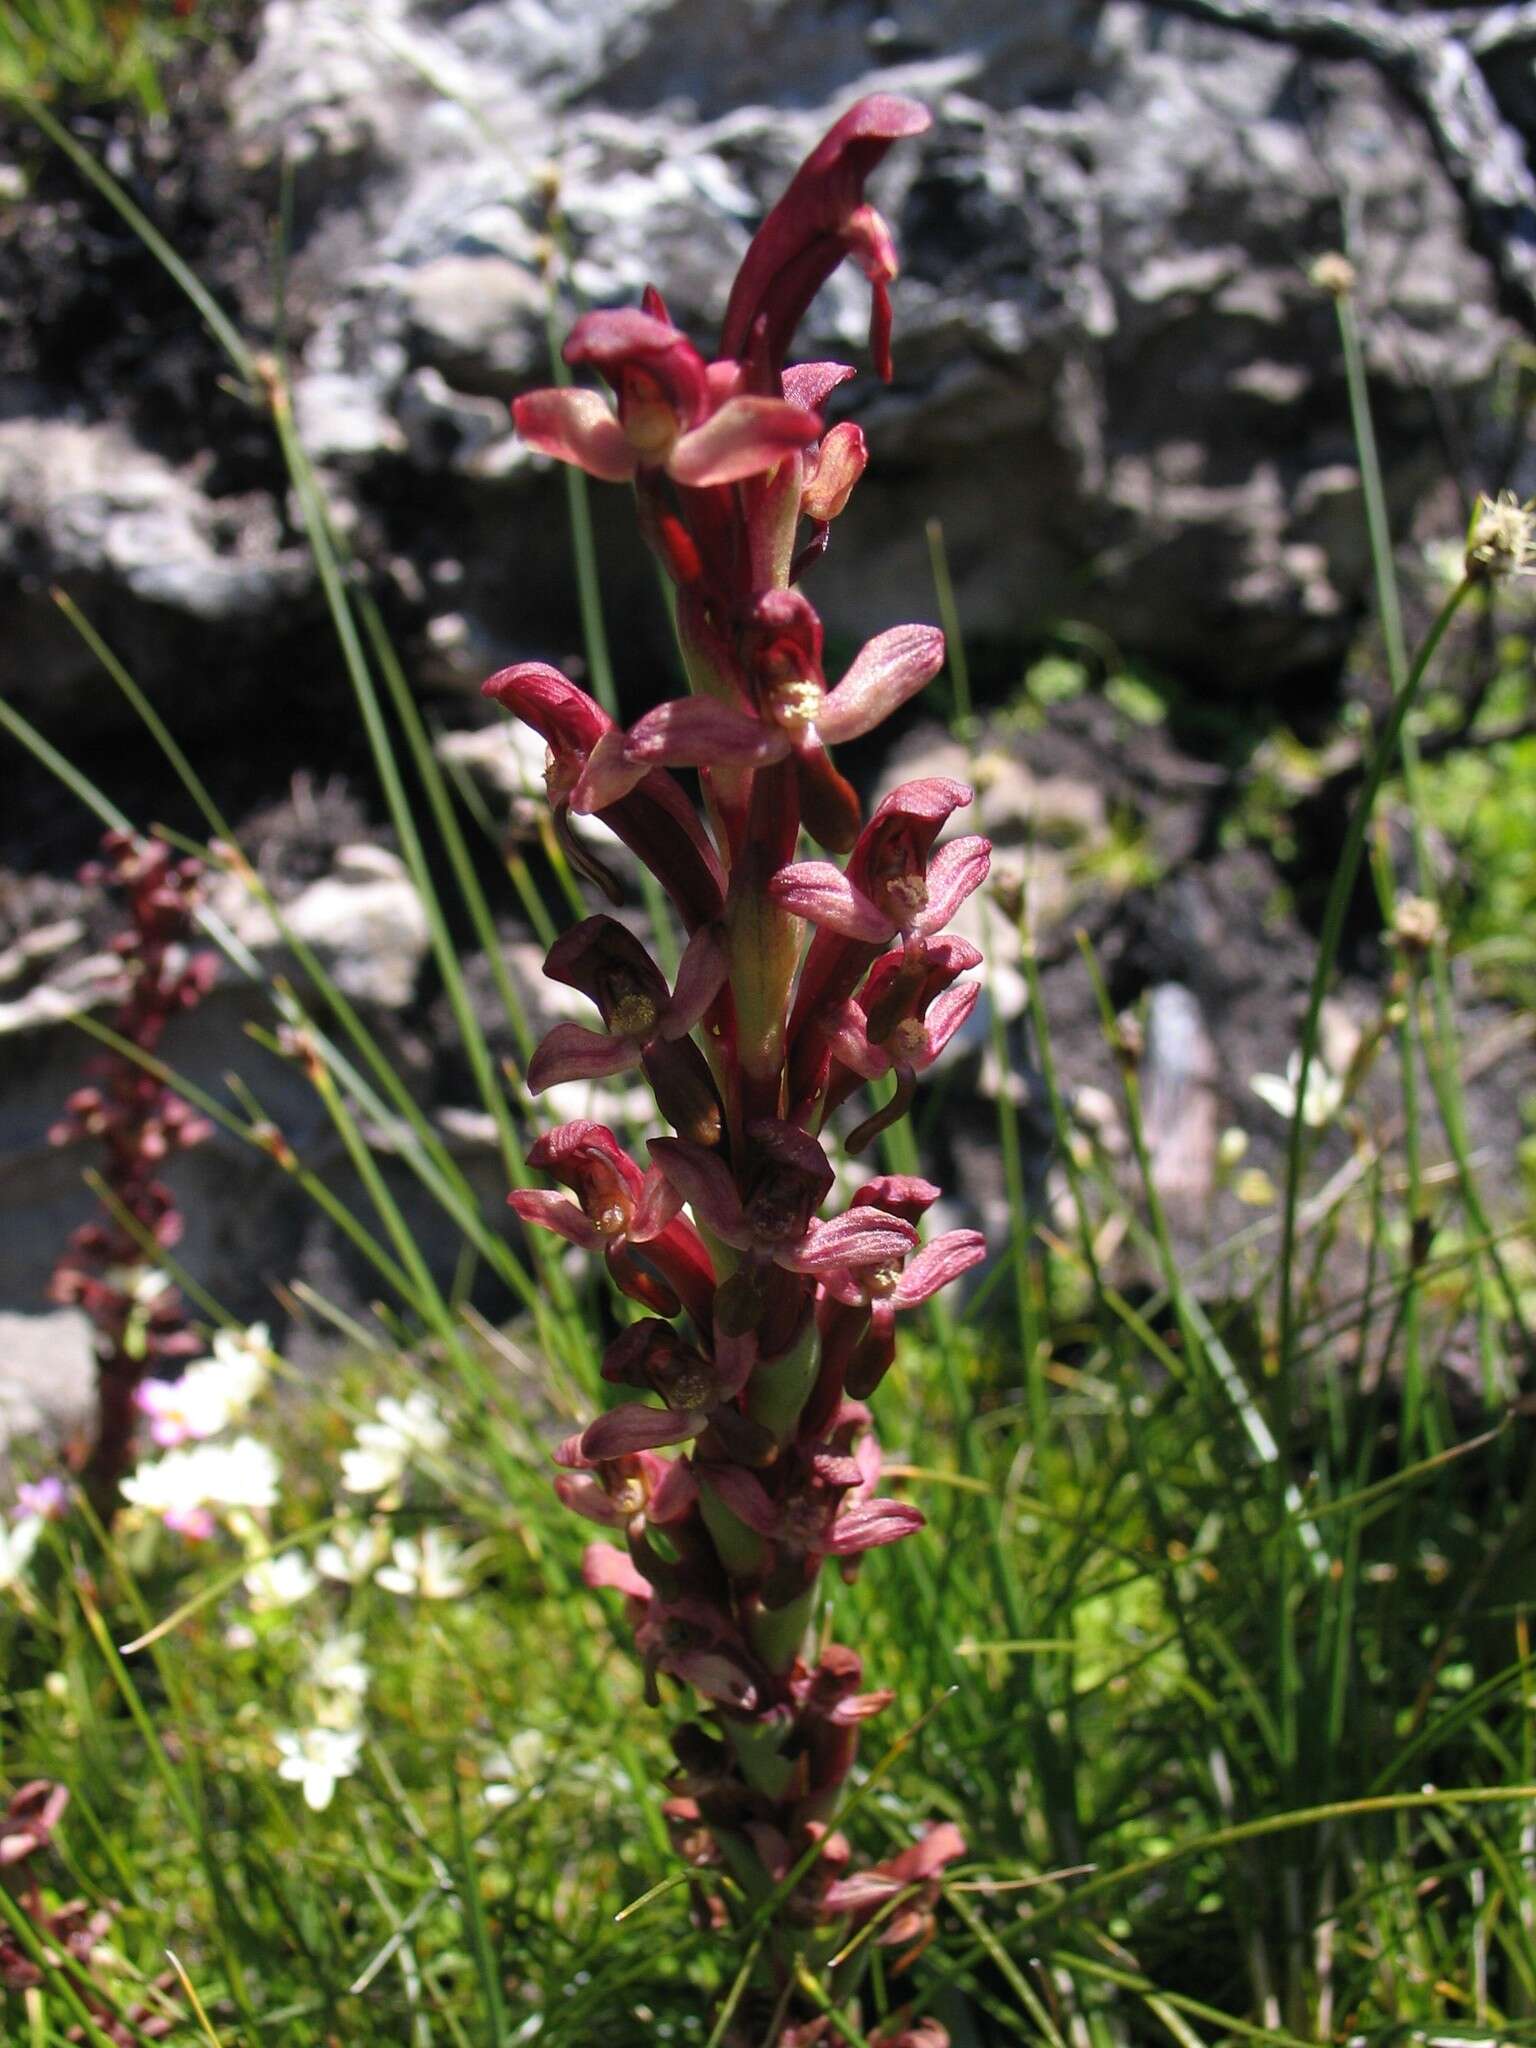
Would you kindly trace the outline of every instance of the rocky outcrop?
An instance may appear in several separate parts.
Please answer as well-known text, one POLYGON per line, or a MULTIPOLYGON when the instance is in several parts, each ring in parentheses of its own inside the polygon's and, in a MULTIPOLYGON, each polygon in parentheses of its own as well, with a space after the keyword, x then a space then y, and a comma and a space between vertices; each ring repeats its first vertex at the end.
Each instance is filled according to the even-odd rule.
MULTIPOLYGON (((295 178, 295 240, 285 298, 299 421, 343 527, 385 576, 424 687, 471 687, 496 659, 577 646, 560 480, 512 441, 504 401, 545 375, 551 230, 571 253, 570 283, 588 302, 632 301, 650 280, 701 339, 717 324, 733 262, 764 204, 837 106, 876 86, 916 93, 935 107, 932 135, 892 157, 881 190, 904 252, 895 385, 860 378, 838 401, 870 427, 876 461, 820 575, 826 614, 854 633, 927 605, 926 517, 942 519, 968 628, 1002 657, 1064 616, 1102 624, 1128 652, 1223 690, 1253 691, 1338 665, 1367 588, 1367 571, 1331 309, 1306 278, 1313 256, 1346 242, 1357 268, 1394 508, 1403 523, 1448 462, 1443 429, 1470 421, 1508 330, 1467 206, 1419 112, 1369 59, 1302 51, 1144 0, 991 0, 962 9, 939 0, 774 0, 743 13, 694 0, 528 0, 451 7, 385 0, 361 18, 349 0, 265 0, 250 59, 227 84, 227 128, 201 133, 217 195, 252 237, 285 159, 295 178)), ((275 468, 254 491, 187 448, 220 366, 207 350, 181 384, 176 434, 124 424, 129 401, 55 387, 46 361, 18 356, 1 448, 0 594, 13 647, 50 581, 84 579, 153 681, 174 697, 196 647, 215 656, 230 704, 250 699, 263 675, 262 616, 280 633, 306 608, 307 570, 275 468)), ((667 644, 649 566, 622 545, 605 556, 605 590, 627 627, 623 685, 643 698, 667 644)), ((273 319, 261 264, 203 228, 197 254, 260 341, 273 319)), ((50 632, 44 664, 11 660, 4 687, 47 712, 84 687, 90 658, 50 632)), ((838 277, 814 310, 808 347, 864 362, 862 285, 838 277)), ((176 190, 147 163, 140 197, 177 232, 176 190)))

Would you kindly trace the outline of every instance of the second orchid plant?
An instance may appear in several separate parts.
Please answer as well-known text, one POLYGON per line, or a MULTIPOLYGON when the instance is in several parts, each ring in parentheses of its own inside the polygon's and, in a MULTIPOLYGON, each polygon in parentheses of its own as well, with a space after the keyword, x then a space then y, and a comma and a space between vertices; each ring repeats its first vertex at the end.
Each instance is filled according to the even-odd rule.
MULTIPOLYGON (((844 1141, 855 1154, 907 1109, 915 1075, 962 1025, 976 999, 977 949, 944 927, 989 871, 985 839, 938 837, 972 792, 933 776, 896 787, 867 818, 828 750, 869 732, 938 674, 945 643, 932 625, 899 625, 874 637, 829 688, 820 618, 802 588, 867 461, 861 429, 821 417, 850 366, 785 361, 797 325, 823 282, 850 256, 873 286, 872 354, 888 380, 893 238, 863 184, 892 144, 929 126, 922 106, 881 94, 855 104, 808 157, 750 245, 730 293, 719 354, 706 362, 648 289, 641 308, 584 314, 564 345, 567 363, 599 372, 614 398, 578 385, 532 392, 515 402, 517 428, 531 446, 602 479, 633 484, 642 530, 671 580, 690 696, 655 706, 626 731, 557 669, 523 662, 490 678, 485 691, 544 737, 555 826, 574 867, 617 904, 620 886, 571 821, 598 818, 661 884, 688 936, 672 986, 629 927, 600 913, 555 944, 545 972, 591 999, 602 1026, 556 1025, 529 1064, 530 1090, 642 1068, 669 1129, 636 1161, 607 1126, 579 1120, 540 1137, 528 1162, 562 1186, 510 1196, 521 1218, 602 1255, 614 1286, 643 1311, 607 1349, 602 1375, 632 1394, 558 1449, 562 1498, 614 1536, 586 1552, 587 1581, 625 1596, 653 1697, 660 1673, 681 1684, 691 1715, 672 1737, 678 1765, 667 1810, 681 1855, 729 1881, 699 1887, 702 1912, 771 1927, 740 2035, 796 2048, 836 2036, 802 1987, 809 1969, 838 2001, 855 1993, 869 1942, 831 1968, 856 1931, 909 1952, 926 1938, 939 1876, 965 1845, 946 1822, 883 1863, 861 1870, 835 1821, 864 1723, 892 1698, 866 1687, 859 1652, 829 1638, 820 1586, 829 1559, 848 1575, 862 1553, 919 1529, 918 1509, 879 1494, 880 1456, 867 1403, 894 1361, 895 1321, 983 1258, 978 1232, 918 1233, 939 1189, 916 1176, 872 1176, 839 1214, 823 1215, 836 1176, 821 1139, 828 1118, 871 1081, 895 1086, 844 1141), (673 770, 698 771, 702 820, 673 770)), ((880 2048, 943 2048, 938 2024, 888 2012, 868 2038, 880 2048)))

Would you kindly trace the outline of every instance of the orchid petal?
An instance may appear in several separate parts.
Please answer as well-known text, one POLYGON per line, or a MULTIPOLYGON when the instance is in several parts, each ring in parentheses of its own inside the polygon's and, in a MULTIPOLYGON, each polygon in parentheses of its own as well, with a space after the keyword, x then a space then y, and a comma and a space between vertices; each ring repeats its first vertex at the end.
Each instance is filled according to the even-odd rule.
POLYGON ((922 1302, 985 1259, 987 1248, 985 1237, 979 1231, 963 1229, 945 1233, 931 1241, 910 1259, 890 1298, 896 1308, 905 1309, 922 1302))
POLYGON ((838 1702, 825 1716, 833 1725, 844 1727, 855 1725, 882 1712, 896 1698, 892 1689, 882 1689, 870 1693, 852 1696, 838 1702))
POLYGON ((514 664, 492 675, 482 686, 482 694, 491 697, 513 715, 534 728, 553 750, 587 755, 614 723, 590 695, 548 663, 528 662, 514 664))
POLYGON ((779 1532, 783 1519, 781 1510, 753 1474, 736 1465, 722 1465, 710 1468, 705 1476, 709 1487, 740 1521, 759 1535, 773 1537, 779 1532))
POLYGON ((704 1650, 686 1650, 669 1654, 665 1660, 665 1668, 692 1685, 706 1697, 745 1713, 753 1712, 758 1700, 757 1687, 742 1667, 722 1653, 704 1650))
POLYGON ((927 875, 928 903, 914 923, 914 930, 921 934, 936 930, 948 921, 963 902, 986 880, 990 868, 991 842, 976 834, 953 841, 938 850, 930 862, 927 875))
POLYGON ((832 1556, 849 1556, 899 1541, 925 1526, 925 1516, 912 1505, 890 1499, 878 1498, 845 1510, 833 1523, 827 1548, 832 1556))
POLYGON ((523 1189, 509 1193, 508 1203, 525 1223, 549 1229, 585 1251, 599 1250, 606 1241, 578 1205, 551 1190, 523 1189))
POLYGON ((646 1511, 646 1520, 661 1527, 682 1519, 692 1510, 698 1494, 698 1482, 692 1463, 683 1457, 666 1463, 661 1476, 653 1485, 646 1511))
POLYGON ((890 1056, 884 1049, 872 1044, 867 1035, 865 1014, 857 1003, 850 1000, 822 1019, 821 1026, 832 1057, 866 1080, 874 1079, 888 1071, 892 1063, 890 1056))
POLYGON ((626 412, 632 373, 639 372, 648 391, 659 390, 681 429, 693 424, 708 410, 710 382, 707 367, 687 337, 669 322, 647 308, 597 309, 578 318, 561 353, 569 364, 593 363, 619 395, 621 416, 626 412))
POLYGON ((841 937, 877 944, 893 936, 893 923, 831 862, 813 860, 789 864, 772 877, 767 892, 783 909, 841 937))
POLYGON ((633 761, 628 754, 625 735, 617 729, 602 735, 592 749, 571 793, 570 808, 579 815, 599 814, 628 796, 645 778, 649 764, 633 761))
POLYGON ((646 1173, 632 1213, 627 1235, 631 1242, 648 1243, 659 1237, 678 1215, 682 1205, 682 1197, 658 1168, 653 1166, 646 1173))
POLYGON ((699 1222, 717 1236, 738 1248, 745 1248, 752 1242, 735 1182, 723 1160, 711 1150, 682 1139, 657 1138, 649 1141, 649 1151, 655 1164, 685 1202, 689 1204, 699 1222))
POLYGON ((635 473, 638 458, 618 419, 600 393, 570 386, 537 390, 520 397, 513 402, 513 416, 519 436, 534 450, 575 466, 606 482, 628 481, 635 473))
POLYGON ((932 825, 936 832, 957 809, 969 806, 975 794, 970 786, 948 777, 928 776, 915 778, 899 785, 888 793, 876 807, 866 828, 866 835, 893 818, 932 825))
POLYGON ((673 993, 660 1021, 660 1035, 668 1041, 684 1037, 701 1021, 717 997, 729 974, 729 954, 719 929, 708 925, 699 927, 690 940, 680 961, 673 993))
POLYGON ((927 1046, 922 1056, 912 1062, 916 1066, 926 1066, 939 1056, 950 1041, 962 1028, 975 1008, 981 993, 981 986, 977 983, 965 983, 944 990, 930 1004, 925 1018, 927 1046))
POLYGON ((666 468, 676 482, 694 488, 737 482, 775 468, 783 458, 815 440, 822 430, 819 418, 784 400, 764 397, 739 397, 728 400, 708 419, 682 436, 673 449, 666 468))
POLYGON ((871 1206, 914 1223, 941 1195, 941 1189, 933 1183, 913 1175, 884 1175, 874 1177, 859 1188, 852 1197, 852 1207, 871 1206))
POLYGON ((631 1199, 639 1194, 643 1178, 642 1170, 627 1154, 610 1128, 590 1119, 576 1119, 547 1131, 528 1149, 527 1164, 536 1170, 550 1172, 585 1198, 589 1193, 604 1199, 617 1184, 631 1199))
POLYGON ((551 1087, 576 1080, 605 1078, 639 1064, 640 1052, 634 1038, 592 1031, 571 1020, 554 1026, 534 1052, 524 1079, 530 1094, 537 1095, 551 1087))
POLYGON ((625 739, 626 760, 648 767, 727 767, 754 768, 784 757, 790 749, 786 736, 776 728, 713 698, 694 697, 662 703, 638 720, 625 739))
POLYGON ((944 663, 945 635, 936 627, 913 624, 895 627, 874 637, 860 650, 843 679, 828 696, 816 724, 825 743, 835 745, 869 732, 930 682, 944 663))
POLYGON ((619 1590, 629 1597, 649 1602, 653 1589, 637 1568, 629 1555, 612 1544, 593 1543, 588 1545, 583 1554, 581 1569, 583 1581, 590 1588, 619 1590))
POLYGON ((598 308, 581 316, 574 322, 561 354, 570 366, 592 362, 605 371, 622 366, 636 357, 665 354, 680 346, 691 347, 685 335, 666 319, 636 307, 598 308))
POLYGON ((832 428, 824 437, 802 492, 801 509, 804 516, 820 523, 828 523, 844 511, 854 488, 868 465, 868 450, 863 431, 853 422, 842 422, 832 428))
POLYGON ((953 932, 926 937, 924 941, 925 956, 930 966, 951 979, 982 964, 983 956, 981 950, 970 941, 953 932))
POLYGON ((681 1442, 698 1435, 707 1424, 707 1416, 700 1410, 657 1409, 640 1402, 628 1402, 596 1418, 583 1433, 581 1443, 583 1454, 595 1463, 681 1442))
POLYGON ((830 1918, 865 1912, 883 1903, 902 1887, 898 1883, 874 1870, 867 1870, 828 1884, 821 1896, 821 1910, 830 1918))
POLYGON ((820 361, 787 366, 782 373, 783 393, 787 401, 810 412, 819 414, 827 397, 833 389, 854 378, 857 373, 854 366, 830 361, 820 361))
POLYGON ((745 1387, 757 1362, 759 1347, 755 1331, 747 1331, 734 1335, 724 1331, 716 1319, 713 1341, 714 1360, 719 1397, 722 1402, 732 1401, 745 1387))
POLYGON ((555 1477, 553 1487, 556 1497, 567 1509, 600 1526, 619 1527, 627 1518, 620 1513, 600 1483, 590 1472, 562 1472, 555 1477))
POLYGON ((960 1829, 952 1822, 932 1823, 920 1841, 876 1867, 902 1885, 930 1880, 948 1864, 966 1854, 966 1844, 960 1829))
POLYGON ((813 1273, 844 1267, 867 1267, 893 1263, 905 1256, 917 1243, 916 1231, 910 1223, 867 1206, 858 1206, 840 1216, 813 1224, 795 1252, 783 1255, 780 1261, 794 1271, 813 1273))

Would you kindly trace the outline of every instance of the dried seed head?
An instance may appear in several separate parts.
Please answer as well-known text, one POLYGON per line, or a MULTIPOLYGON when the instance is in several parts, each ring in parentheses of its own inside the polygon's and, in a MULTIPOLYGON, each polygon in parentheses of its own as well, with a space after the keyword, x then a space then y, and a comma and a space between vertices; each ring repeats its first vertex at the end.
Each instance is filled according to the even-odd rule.
POLYGON ((1504 490, 1495 498, 1480 496, 1473 516, 1465 556, 1465 573, 1470 580, 1490 582, 1529 572, 1536 566, 1536 500, 1521 504, 1512 491, 1504 490))
POLYGON ((1340 252, 1330 250, 1316 258, 1309 272, 1310 280, 1315 287, 1336 299, 1341 299, 1351 294, 1356 287, 1357 275, 1354 265, 1340 252))
POLYGON ((1404 950, 1413 953, 1428 953, 1443 934, 1444 927, 1438 906, 1430 900, 1415 895, 1406 895, 1398 899, 1393 915, 1391 933, 1404 950))

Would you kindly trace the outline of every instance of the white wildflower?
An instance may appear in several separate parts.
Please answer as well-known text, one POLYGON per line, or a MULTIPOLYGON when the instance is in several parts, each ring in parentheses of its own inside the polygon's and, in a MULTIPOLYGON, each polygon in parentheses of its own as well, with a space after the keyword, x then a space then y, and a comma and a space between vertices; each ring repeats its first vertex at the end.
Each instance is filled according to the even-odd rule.
POLYGON ((331 1537, 317 1548, 314 1559, 316 1567, 324 1577, 343 1584, 356 1585, 366 1583, 388 1553, 388 1537, 385 1528, 377 1522, 359 1524, 343 1519, 334 1528, 331 1537))
POLYGON ((224 1444, 204 1443, 169 1451, 164 1457, 141 1465, 121 1485, 124 1500, 189 1535, 203 1537, 212 1533, 212 1508, 258 1510, 271 1508, 277 1499, 278 1463, 270 1449, 248 1436, 224 1444))
POLYGON ((163 1449, 216 1435, 243 1417, 269 1378, 270 1329, 261 1323, 242 1331, 218 1331, 213 1338, 212 1356, 191 1363, 178 1380, 145 1379, 136 1391, 135 1401, 149 1420, 152 1440, 163 1449))
POLYGON ((301 1551, 291 1550, 255 1562, 245 1574, 244 1583, 254 1609, 259 1612, 271 1611, 296 1604, 314 1592, 321 1581, 301 1551))
POLYGON ((538 1729, 526 1728, 513 1735, 504 1747, 490 1751, 483 1760, 482 1773, 486 1782, 484 1796, 487 1805, 495 1809, 512 1804, 541 1782, 548 1753, 548 1742, 538 1729))
POLYGON ((367 1665, 362 1659, 363 1639, 359 1632, 348 1632, 324 1638, 315 1648, 308 1671, 309 1683, 318 1690, 362 1698, 368 1689, 370 1675, 367 1665))
POLYGON ((466 1553, 444 1536, 443 1531, 430 1527, 418 1541, 407 1537, 395 1539, 391 1548, 392 1563, 377 1572, 377 1584, 403 1596, 427 1599, 448 1599, 458 1597, 468 1590, 468 1582, 460 1573, 466 1553))
POLYGON ((402 1477, 408 1463, 408 1456, 403 1449, 376 1450, 354 1445, 341 1453, 341 1486, 346 1492, 361 1495, 374 1495, 386 1491, 402 1477))
POLYGON ((361 1730, 313 1727, 300 1731, 278 1732, 274 1738, 281 1757, 277 1773, 282 1780, 300 1785, 306 1803, 313 1811, 322 1811, 331 1803, 338 1781, 356 1772, 363 1738, 361 1730))
MULTIPOLYGON (((1329 1070, 1321 1058, 1315 1055, 1309 1066, 1301 1119, 1309 1128, 1322 1128, 1336 1116, 1344 1100, 1344 1080, 1329 1070)), ((1289 1121, 1295 1117, 1301 1068, 1300 1052, 1293 1052, 1288 1059, 1284 1077, 1272 1074, 1255 1074, 1250 1084, 1254 1093, 1281 1117, 1289 1121)))
POLYGON ((430 1393, 419 1389, 402 1401, 387 1396, 378 1403, 375 1419, 357 1427, 354 1446, 342 1453, 342 1485, 347 1492, 376 1495, 399 1481, 415 1456, 433 1456, 447 1446, 450 1434, 430 1393))
POLYGON ((44 1523, 44 1517, 35 1514, 22 1517, 9 1527, 0 1522, 0 1593, 15 1590, 23 1582, 44 1523))
POLYGON ((255 1372, 255 1385, 252 1392, 259 1391, 268 1376, 269 1368, 268 1360, 272 1349, 270 1327, 267 1323, 255 1323, 242 1330, 221 1329, 215 1333, 212 1342, 213 1358, 231 1372, 255 1372))
POLYGON ((172 1284, 170 1275, 162 1269, 136 1264, 132 1266, 117 1266, 108 1268, 104 1278, 116 1290, 128 1295, 137 1306, 148 1309, 172 1284))

